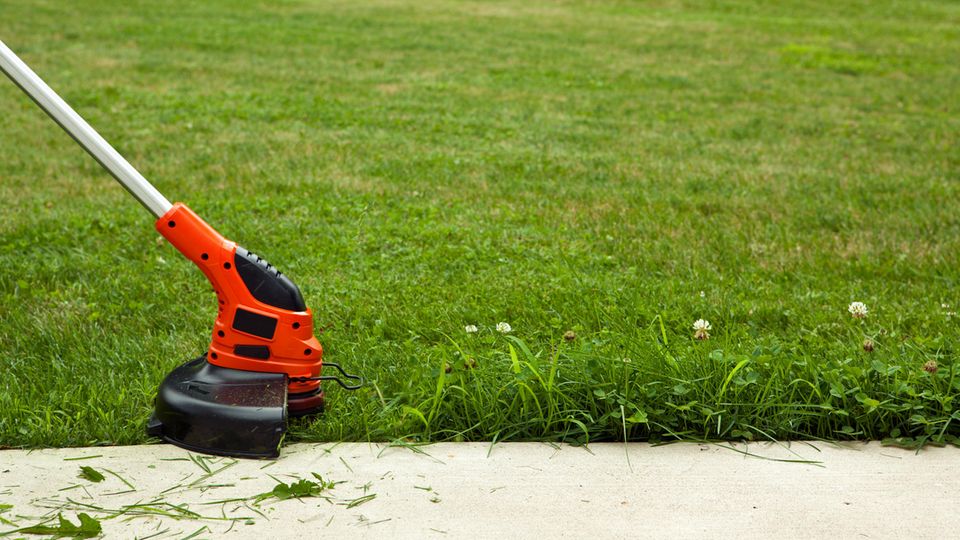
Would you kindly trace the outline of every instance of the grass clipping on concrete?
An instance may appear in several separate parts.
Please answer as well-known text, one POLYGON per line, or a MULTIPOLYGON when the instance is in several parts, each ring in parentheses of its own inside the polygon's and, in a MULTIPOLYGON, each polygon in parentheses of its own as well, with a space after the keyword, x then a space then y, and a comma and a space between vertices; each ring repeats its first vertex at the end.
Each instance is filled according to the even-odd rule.
MULTIPOLYGON (((325 502, 329 515, 327 526, 339 515, 344 516, 337 508, 349 510, 376 499, 377 493, 367 493, 372 483, 358 487, 365 495, 351 498, 338 497, 331 493, 337 485, 348 482, 327 480, 315 471, 310 473, 312 480, 287 473, 282 476, 294 479, 289 481, 264 473, 275 483, 270 491, 218 499, 217 490, 236 487, 245 481, 258 480, 257 476, 218 475, 238 464, 236 459, 189 454, 187 458, 166 459, 161 461, 190 461, 201 469, 187 474, 174 484, 158 492, 159 486, 151 485, 142 491, 122 476, 108 469, 102 468, 129 489, 108 492, 96 485, 107 479, 93 466, 81 466, 79 478, 86 482, 71 484, 47 495, 32 499, 25 505, 0 504, 0 537, 28 534, 60 538, 95 538, 104 534, 102 522, 140 520, 136 529, 147 534, 138 538, 157 538, 176 537, 185 540, 206 533, 227 534, 239 524, 252 525, 259 519, 270 520, 267 514, 273 505, 293 499, 304 504, 306 499, 318 499, 325 502), (109 498, 121 494, 136 494, 137 502, 124 504, 109 498), (193 497, 189 503, 183 500, 187 492, 200 493, 200 498, 193 497), (182 527, 202 525, 185 537, 182 527), (66 514, 74 513, 80 524, 75 524, 66 514), (222 530, 213 531, 219 524, 222 530)), ((362 514, 353 513, 350 517, 366 527, 391 520, 372 521, 362 514)), ((3 486, 0 496, 10 496, 18 486, 3 486)))
MULTIPOLYGON (((890 439, 905 445, 955 442, 960 429, 953 401, 960 386, 956 363, 960 268, 959 7, 955 2, 783 3, 741 1, 702 6, 695 3, 309 2, 237 6, 229 1, 151 5, 87 2, 68 17, 41 4, 1 0, 4 39, 171 199, 184 201, 228 237, 266 257, 299 284, 315 315, 326 357, 366 376, 367 387, 351 394, 328 384, 326 415, 292 426, 300 440, 451 440, 890 439), (853 301, 866 305, 865 318, 847 311, 853 301)), ((0 84, 0 197, 0 357, 0 446, 141 444, 155 389, 166 372, 205 349, 217 305, 203 276, 157 236, 143 210, 16 88, 0 84)))

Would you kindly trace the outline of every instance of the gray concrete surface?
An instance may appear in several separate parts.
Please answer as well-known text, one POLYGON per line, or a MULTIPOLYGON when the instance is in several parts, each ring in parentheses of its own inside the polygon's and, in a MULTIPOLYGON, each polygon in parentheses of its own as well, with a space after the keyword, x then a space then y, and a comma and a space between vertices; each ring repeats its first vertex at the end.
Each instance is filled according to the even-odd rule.
MULTIPOLYGON (((195 538, 645 538, 649 537, 778 538, 943 538, 960 536, 960 449, 931 447, 918 453, 870 444, 835 445, 826 443, 702 445, 593 444, 588 449, 532 443, 430 445, 417 449, 353 443, 289 445, 277 462, 216 458, 201 463, 217 473, 209 476, 187 452, 168 445, 0 452, 0 504, 14 505, 0 516, 24 526, 61 512, 75 522, 78 510, 102 519, 111 515, 83 505, 113 509, 145 503, 175 514, 168 503, 217 520, 136 515, 136 510, 102 521, 106 538, 183 538, 205 527, 195 538), (330 499, 266 500, 258 504, 217 500, 245 498, 271 490, 278 480, 312 479, 311 472, 341 483, 327 493, 330 499), (106 480, 96 484, 77 477, 84 464, 104 473, 106 480), (106 470, 113 471, 131 484, 132 488, 106 470)), ((0 534, 14 527, 0 524, 0 534)))

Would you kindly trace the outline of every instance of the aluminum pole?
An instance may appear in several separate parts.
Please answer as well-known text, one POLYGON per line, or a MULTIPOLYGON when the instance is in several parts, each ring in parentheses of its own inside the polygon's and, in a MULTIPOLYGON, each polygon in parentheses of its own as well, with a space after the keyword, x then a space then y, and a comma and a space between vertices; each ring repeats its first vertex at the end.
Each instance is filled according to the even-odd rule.
POLYGON ((10 49, 0 40, 0 69, 75 140, 148 210, 157 218, 166 213, 172 206, 170 202, 60 97, 10 49))

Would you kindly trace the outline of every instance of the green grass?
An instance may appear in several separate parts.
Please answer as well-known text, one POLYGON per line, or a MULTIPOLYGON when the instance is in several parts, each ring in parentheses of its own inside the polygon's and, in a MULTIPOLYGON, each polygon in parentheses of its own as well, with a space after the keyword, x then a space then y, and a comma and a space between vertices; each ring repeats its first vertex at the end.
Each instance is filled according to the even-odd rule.
MULTIPOLYGON (((960 5, 954 2, 443 2, 85 2, 66 11, 56 2, 0 0, 0 36, 170 198, 186 202, 228 237, 265 256, 297 281, 323 332, 324 356, 364 375, 370 384, 354 394, 329 385, 327 415, 293 425, 294 440, 495 440, 846 439, 901 437, 904 444, 953 441, 960 435, 958 345, 960 243, 960 5), (709 341, 693 340, 692 322, 702 317, 714 325, 709 341), (870 306, 866 320, 853 320, 845 309, 855 299, 870 306), (514 327, 509 337, 493 330, 500 320, 514 327), (935 375, 921 369, 930 360, 939 364, 935 375)), ((3 80, 0 96, 0 447, 142 443, 155 389, 166 372, 205 349, 216 301, 202 275, 154 232, 148 215, 15 87, 3 80)))

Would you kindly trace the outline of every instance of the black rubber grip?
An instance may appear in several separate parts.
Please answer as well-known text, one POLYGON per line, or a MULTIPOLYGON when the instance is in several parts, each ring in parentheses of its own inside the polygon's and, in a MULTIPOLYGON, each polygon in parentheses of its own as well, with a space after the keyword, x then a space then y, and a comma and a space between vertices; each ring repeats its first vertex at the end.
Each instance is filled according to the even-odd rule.
POLYGON ((274 307, 291 311, 306 311, 306 306, 299 288, 294 283, 266 261, 256 255, 237 245, 235 256, 235 264, 237 271, 247 288, 256 300, 274 307))

